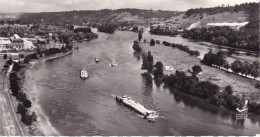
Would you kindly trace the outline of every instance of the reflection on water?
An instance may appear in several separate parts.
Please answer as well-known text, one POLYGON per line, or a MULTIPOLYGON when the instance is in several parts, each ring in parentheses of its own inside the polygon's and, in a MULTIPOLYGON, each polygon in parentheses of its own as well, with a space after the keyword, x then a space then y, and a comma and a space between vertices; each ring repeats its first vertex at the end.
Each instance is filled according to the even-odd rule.
MULTIPOLYGON (((235 120, 235 112, 218 108, 203 101, 195 97, 179 92, 174 89, 169 89, 159 81, 154 82, 152 76, 144 73, 140 68, 142 62, 139 56, 133 53, 132 46, 134 40, 137 39, 137 34, 130 32, 116 32, 109 40, 105 39, 109 36, 103 33, 99 33, 99 39, 81 43, 78 44, 80 50, 72 52, 73 54, 59 59, 37 64, 37 68, 29 70, 32 75, 25 78, 29 81, 33 81, 37 88, 39 98, 39 102, 43 109, 45 114, 49 117, 51 124, 63 135, 160 135, 255 135, 259 130, 259 121, 259 116, 249 116, 250 119, 242 121, 235 120), (135 112, 117 103, 113 97, 115 95, 123 95, 126 94, 149 109, 156 110, 160 113, 160 118, 153 124, 144 120, 135 112), (79 72, 84 66, 89 72, 89 78, 85 80, 79 79, 79 72), (108 65, 114 57, 118 63, 118 66, 112 67, 108 65), (96 57, 100 59, 100 63, 95 63, 94 58, 96 57)), ((151 38, 170 41, 168 37, 158 36, 153 35, 151 38)), ((171 38, 171 40, 182 42, 187 46, 186 40, 179 37, 177 38, 171 38)), ((192 44, 199 47, 199 44, 194 43, 192 44)))

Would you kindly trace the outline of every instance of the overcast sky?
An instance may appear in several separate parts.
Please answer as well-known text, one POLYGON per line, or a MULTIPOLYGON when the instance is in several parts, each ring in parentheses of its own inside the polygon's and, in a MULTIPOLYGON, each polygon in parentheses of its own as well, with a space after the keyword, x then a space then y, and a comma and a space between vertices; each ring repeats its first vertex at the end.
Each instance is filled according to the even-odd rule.
POLYGON ((0 12, 10 13, 11 12, 44 12, 59 11, 82 10, 91 10, 108 9, 131 8, 147 9, 162 10, 172 10, 183 11, 187 10, 191 8, 210 7, 223 5, 232 5, 244 3, 249 2, 259 2, 259 0, 0 0, 0 12))

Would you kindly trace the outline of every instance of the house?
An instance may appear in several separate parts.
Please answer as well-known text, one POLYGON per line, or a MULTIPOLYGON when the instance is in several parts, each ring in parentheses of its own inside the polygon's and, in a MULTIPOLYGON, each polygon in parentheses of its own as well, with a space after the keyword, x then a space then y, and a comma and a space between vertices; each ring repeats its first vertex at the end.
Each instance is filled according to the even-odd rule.
POLYGON ((21 38, 16 34, 15 34, 11 37, 10 38, 11 43, 8 45, 8 48, 16 50, 32 50, 36 48, 33 44, 32 41, 29 40, 25 38, 21 38))
POLYGON ((8 48, 19 50, 23 49, 24 45, 24 43, 23 39, 20 38, 16 39, 17 38, 13 36, 13 37, 10 38, 11 42, 8 46, 8 48))
POLYGON ((0 37, 0 51, 6 50, 8 45, 11 43, 10 38, 8 38, 0 37))

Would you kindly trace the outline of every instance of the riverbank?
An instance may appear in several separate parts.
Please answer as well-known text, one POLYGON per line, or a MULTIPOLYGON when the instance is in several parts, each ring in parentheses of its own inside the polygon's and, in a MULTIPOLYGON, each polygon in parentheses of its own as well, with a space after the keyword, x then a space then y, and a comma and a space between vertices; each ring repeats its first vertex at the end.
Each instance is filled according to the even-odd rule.
POLYGON ((161 45, 150 46, 149 43, 142 43, 141 41, 140 46, 146 51, 150 51, 154 57, 154 62, 159 61, 161 61, 164 65, 165 66, 173 66, 174 69, 170 71, 165 70, 164 73, 166 74, 170 74, 176 71, 177 70, 186 72, 188 75, 188 70, 192 68, 192 66, 197 65, 201 65, 203 72, 197 76, 200 80, 205 81, 210 81, 215 84, 219 86, 223 89, 228 85, 232 85, 232 86, 235 92, 236 91, 240 94, 244 94, 247 96, 252 96, 257 101, 255 102, 260 102, 260 94, 258 91, 258 89, 254 88, 256 80, 248 79, 232 73, 228 73, 224 71, 217 68, 211 67, 201 64, 201 60, 198 58, 190 56, 189 54, 174 48, 161 45))
MULTIPOLYGON (((29 113, 34 112, 36 112, 37 116, 37 121, 36 121, 29 125, 26 125, 19 121, 19 123, 22 123, 22 128, 24 131, 26 135, 40 136, 45 135, 59 135, 57 131, 52 127, 48 119, 45 115, 40 106, 38 103, 37 98, 38 92, 37 94, 37 89, 33 88, 36 86, 34 85, 30 85, 34 90, 30 91, 32 92, 25 90, 27 89, 23 89, 25 94, 27 95, 28 101, 29 99, 32 103, 32 107, 27 109, 29 113)), ((24 87, 24 81, 26 77, 26 71, 31 69, 40 61, 46 62, 46 61, 55 59, 63 57, 67 55, 72 54, 72 51, 69 51, 65 53, 58 53, 54 55, 49 56, 40 58, 39 60, 33 60, 28 64, 22 64, 26 67, 24 67, 16 73, 21 79, 21 87, 25 88, 24 87)), ((12 99, 13 107, 12 109, 16 110, 19 103, 17 100, 12 99)), ((18 119, 21 119, 21 116, 16 113, 17 114, 15 114, 18 119)), ((6 89, 4 90, 9 90, 9 86, 5 85, 6 89)), ((6 75, 5 80, 8 81, 8 76, 7 77, 6 75)), ((10 73, 12 68, 10 66, 10 73)), ((9 75, 9 73, 5 74, 8 75, 9 75)), ((10 92, 11 94, 10 90, 8 93, 10 92)))
MULTIPOLYGON (((38 116, 38 118, 36 122, 34 123, 35 127, 36 130, 31 133, 30 132, 30 128, 27 128, 27 132, 34 136, 41 135, 53 135, 57 136, 61 134, 51 125, 51 124, 48 118, 45 114, 43 110, 38 101, 39 93, 35 84, 36 83, 23 83, 25 90, 25 94, 26 92, 28 96, 27 97, 31 100, 33 105, 32 106, 31 111, 33 111, 37 112, 38 116), (24 85, 27 84, 26 86, 24 85)), ((27 77, 28 75, 28 79, 32 79, 33 77, 33 75, 31 71, 30 70, 37 66, 39 62, 44 62, 56 59, 69 55, 73 53, 72 51, 69 51, 65 53, 59 53, 38 59, 39 60, 33 60, 28 64, 27 64, 25 69, 20 73, 23 78, 27 77)))

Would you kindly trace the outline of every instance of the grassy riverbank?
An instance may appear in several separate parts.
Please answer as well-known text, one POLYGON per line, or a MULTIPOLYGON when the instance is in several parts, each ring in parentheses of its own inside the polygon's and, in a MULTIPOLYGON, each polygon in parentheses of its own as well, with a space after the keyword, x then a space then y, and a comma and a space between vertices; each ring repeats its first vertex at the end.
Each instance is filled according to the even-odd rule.
POLYGON ((234 94, 242 95, 243 94, 250 97, 255 101, 259 103, 260 101, 260 95, 259 91, 255 87, 255 85, 256 81, 239 76, 232 73, 228 73, 218 69, 204 65, 200 63, 200 59, 192 56, 182 51, 170 47, 166 47, 158 44, 154 46, 150 46, 149 43, 140 43, 140 47, 144 50, 147 51, 151 51, 151 52, 154 57, 154 62, 159 61, 161 61, 164 65, 165 66, 173 66, 174 69, 170 71, 164 70, 164 74, 171 74, 175 72, 175 70, 184 71, 187 75, 191 75, 187 72, 192 66, 197 65, 201 65, 203 72, 197 76, 201 81, 210 81, 220 87, 222 92, 225 86, 231 85, 233 88, 235 92, 234 94))

